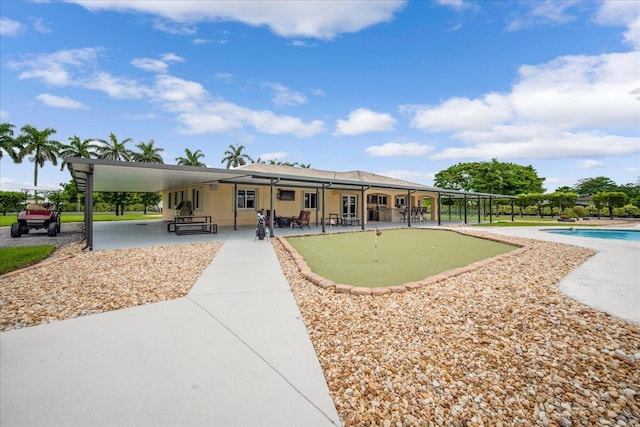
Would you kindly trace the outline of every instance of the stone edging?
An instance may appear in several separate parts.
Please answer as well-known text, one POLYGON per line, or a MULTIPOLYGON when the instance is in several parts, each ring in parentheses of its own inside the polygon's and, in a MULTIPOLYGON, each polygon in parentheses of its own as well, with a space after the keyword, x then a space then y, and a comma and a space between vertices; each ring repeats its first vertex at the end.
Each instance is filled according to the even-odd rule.
POLYGON ((475 262, 466 266, 446 271, 419 281, 406 283, 402 285, 383 287, 368 288, 343 284, 338 284, 328 279, 313 272, 303 258, 294 247, 289 244, 285 237, 276 237, 295 262, 301 274, 305 279, 318 286, 324 289, 332 289, 337 293, 343 293, 353 295, 381 295, 393 293, 402 293, 440 282, 455 276, 470 272, 494 262, 522 254, 531 248, 527 246, 522 246, 506 240, 503 240, 497 237, 476 236, 471 234, 462 233, 454 229, 447 228, 442 230, 450 231, 469 236, 520 247, 518 249, 490 258, 475 262))

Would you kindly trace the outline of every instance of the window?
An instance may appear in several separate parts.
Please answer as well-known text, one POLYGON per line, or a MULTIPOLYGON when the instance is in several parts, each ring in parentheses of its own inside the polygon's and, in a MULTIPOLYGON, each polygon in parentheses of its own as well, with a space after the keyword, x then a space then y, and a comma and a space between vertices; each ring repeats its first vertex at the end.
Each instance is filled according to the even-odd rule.
POLYGON ((387 204, 387 196, 385 195, 378 195, 378 199, 377 204, 380 206, 386 206, 387 204))
POLYGON ((173 203, 173 195, 170 191, 168 194, 168 209, 173 209, 174 204, 173 203))
POLYGON ((317 194, 315 193, 311 193, 305 192, 304 195, 304 209, 317 209, 318 205, 317 204, 317 194))
POLYGON ((245 190, 239 189, 237 192, 237 209, 256 209, 255 196, 255 190, 245 190))
POLYGON ((395 205, 396 207, 405 206, 406 204, 406 196, 396 196, 395 199, 395 205))
POLYGON ((278 190, 278 194, 277 196, 278 200, 287 201, 291 201, 295 200, 295 191, 289 190, 278 190))
POLYGON ((192 197, 193 209, 196 210, 200 210, 201 208, 200 204, 201 192, 199 188, 192 190, 192 197))

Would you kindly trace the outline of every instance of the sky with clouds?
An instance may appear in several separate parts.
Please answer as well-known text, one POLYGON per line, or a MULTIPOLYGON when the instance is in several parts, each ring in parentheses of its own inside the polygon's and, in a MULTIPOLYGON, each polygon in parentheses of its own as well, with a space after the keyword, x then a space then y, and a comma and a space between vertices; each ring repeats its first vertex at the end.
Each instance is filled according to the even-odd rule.
MULTIPOLYGON (((152 139, 162 149, 165 163, 174 164, 186 149, 203 151, 208 167, 219 167, 229 144, 246 146, 244 151, 254 158, 311 164, 312 168, 342 171, 362 170, 431 185, 435 173, 461 162, 496 160, 534 166, 549 192, 588 177, 607 176, 619 184, 637 182, 640 175, 640 0, 489 1, 447 0, 421 1, 269 1, 213 2, 74 0, 62 2, 6 1, 0 4, 0 120, 14 124, 16 134, 23 125, 56 129, 55 139, 66 144, 70 137, 106 139, 113 132, 119 139, 132 138, 129 148, 152 139)), ((16 190, 33 184, 33 163, 14 164, 4 155, 0 165, 0 190, 16 190)), ((54 186, 70 179, 69 173, 49 164, 39 170, 39 185, 54 186)))

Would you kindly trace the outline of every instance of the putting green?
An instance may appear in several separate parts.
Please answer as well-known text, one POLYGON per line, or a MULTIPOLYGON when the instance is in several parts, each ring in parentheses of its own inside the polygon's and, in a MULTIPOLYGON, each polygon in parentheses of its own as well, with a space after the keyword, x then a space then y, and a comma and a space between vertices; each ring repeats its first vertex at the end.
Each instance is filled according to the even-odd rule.
POLYGON ((374 230, 360 232, 294 237, 287 238, 290 244, 302 255, 312 271, 337 283, 368 287, 394 286, 418 280, 449 270, 465 266, 477 261, 493 257, 516 249, 515 246, 464 235, 450 231, 426 229, 397 229, 383 231, 379 237, 374 230))

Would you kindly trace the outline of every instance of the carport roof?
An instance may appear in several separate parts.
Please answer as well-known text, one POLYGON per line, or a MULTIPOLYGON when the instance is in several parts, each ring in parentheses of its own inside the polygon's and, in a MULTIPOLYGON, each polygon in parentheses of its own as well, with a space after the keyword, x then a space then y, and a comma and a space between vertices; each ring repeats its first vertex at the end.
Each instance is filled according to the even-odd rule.
MULTIPOLYGON (((128 162, 99 159, 77 158, 68 158, 66 161, 79 191, 86 191, 89 174, 93 174, 93 192, 158 192, 169 189, 208 183, 230 183, 248 185, 269 185, 273 183, 282 187, 326 188, 351 190, 367 188, 390 189, 410 191, 436 192, 442 195, 463 196, 466 192, 441 189, 362 171, 338 172, 314 169, 256 163, 233 169, 227 169, 185 166, 138 162, 128 162)), ((500 197, 511 197, 497 194, 473 193, 466 193, 466 195, 500 197)))

